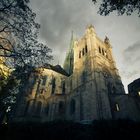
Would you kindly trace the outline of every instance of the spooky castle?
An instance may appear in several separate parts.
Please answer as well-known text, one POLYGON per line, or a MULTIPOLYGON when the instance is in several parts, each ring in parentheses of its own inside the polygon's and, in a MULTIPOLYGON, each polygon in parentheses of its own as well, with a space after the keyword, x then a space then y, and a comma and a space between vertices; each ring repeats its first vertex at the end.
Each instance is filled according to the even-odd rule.
POLYGON ((72 36, 70 46, 65 59, 63 68, 59 65, 54 66, 50 65, 44 66, 46 67, 39 68, 29 76, 29 79, 25 88, 24 93, 20 94, 14 114, 13 120, 18 122, 23 121, 37 121, 42 122, 58 120, 70 120, 79 122, 82 121, 87 121, 107 119, 130 119, 136 121, 140 121, 140 96, 134 96, 131 94, 125 94, 124 88, 115 63, 112 53, 112 48, 109 40, 107 36, 103 42, 97 35, 93 26, 87 26, 84 36, 80 40, 75 40, 72 36))

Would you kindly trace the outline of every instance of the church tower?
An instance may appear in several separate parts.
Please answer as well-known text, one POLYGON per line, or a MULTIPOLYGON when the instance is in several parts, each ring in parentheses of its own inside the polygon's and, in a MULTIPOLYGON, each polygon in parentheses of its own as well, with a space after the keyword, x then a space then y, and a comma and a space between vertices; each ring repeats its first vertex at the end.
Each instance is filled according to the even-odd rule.
POLYGON ((80 87, 79 90, 82 102, 82 107, 81 114, 83 114, 81 118, 81 120, 85 120, 106 119, 112 118, 112 114, 110 104, 111 106, 110 97, 110 96, 114 95, 118 94, 116 95, 124 94, 124 88, 119 75, 112 53, 112 48, 109 40, 107 36, 104 41, 98 38, 98 37, 93 26, 91 25, 87 27, 87 28, 84 36, 79 40, 74 41, 74 59, 73 76, 78 76, 77 80, 78 82, 77 87, 80 87))
POLYGON ((111 45, 108 37, 105 37, 104 41, 100 40, 95 32, 95 30, 93 26, 91 25, 87 27, 85 34, 81 40, 78 40, 74 41, 74 68, 73 66, 74 72, 78 71, 79 73, 88 72, 101 72, 106 80, 106 81, 108 84, 109 87, 110 85, 113 91, 110 92, 113 92, 117 94, 124 93, 124 90, 118 70, 112 54, 112 47, 111 45))

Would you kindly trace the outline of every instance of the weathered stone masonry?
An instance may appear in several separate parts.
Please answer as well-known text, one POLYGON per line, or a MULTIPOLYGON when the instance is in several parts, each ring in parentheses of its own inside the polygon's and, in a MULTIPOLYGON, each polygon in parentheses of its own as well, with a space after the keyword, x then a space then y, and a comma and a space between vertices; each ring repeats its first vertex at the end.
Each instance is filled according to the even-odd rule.
POLYGON ((97 35, 93 26, 89 26, 86 30, 85 35, 81 39, 77 40, 72 37, 69 49, 67 53, 66 58, 64 62, 64 68, 58 65, 54 66, 50 65, 38 69, 30 75, 28 83, 28 88, 25 94, 23 94, 18 102, 13 121, 41 121, 41 122, 57 120, 71 120, 75 121, 111 119, 131 119, 136 121, 140 121, 140 110, 137 105, 138 103, 140 107, 139 96, 135 99, 131 94, 125 94, 124 88, 117 68, 112 54, 112 48, 109 39, 106 37, 104 41, 100 40, 97 35))

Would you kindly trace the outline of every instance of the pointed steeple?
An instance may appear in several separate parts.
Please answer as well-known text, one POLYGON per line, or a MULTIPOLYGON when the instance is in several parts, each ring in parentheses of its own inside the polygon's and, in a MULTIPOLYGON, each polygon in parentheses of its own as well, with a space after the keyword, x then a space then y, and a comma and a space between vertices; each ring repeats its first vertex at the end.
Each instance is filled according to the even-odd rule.
POLYGON ((73 50, 74 42, 73 31, 72 31, 70 43, 69 49, 66 55, 66 56, 63 67, 68 74, 71 75, 73 72, 73 68, 74 58, 74 54, 73 50))

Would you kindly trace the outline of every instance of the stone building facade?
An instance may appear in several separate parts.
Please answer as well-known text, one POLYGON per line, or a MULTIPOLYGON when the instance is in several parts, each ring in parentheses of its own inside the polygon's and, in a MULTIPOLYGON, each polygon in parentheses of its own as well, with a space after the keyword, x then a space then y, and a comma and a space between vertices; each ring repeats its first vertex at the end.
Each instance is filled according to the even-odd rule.
POLYGON ((29 79, 25 88, 25 92, 20 95, 17 104, 14 115, 13 120, 20 121, 39 121, 43 122, 57 120, 87 121, 107 119, 129 119, 133 120, 138 121, 140 120, 140 107, 139 96, 136 101, 130 94, 125 94, 124 88, 115 63, 112 53, 112 48, 109 39, 106 37, 104 41, 98 38, 98 37, 93 26, 87 27, 84 35, 81 39, 77 40, 72 37, 69 49, 67 53, 63 68, 58 65, 54 66, 50 65, 38 69, 30 75, 29 79))

